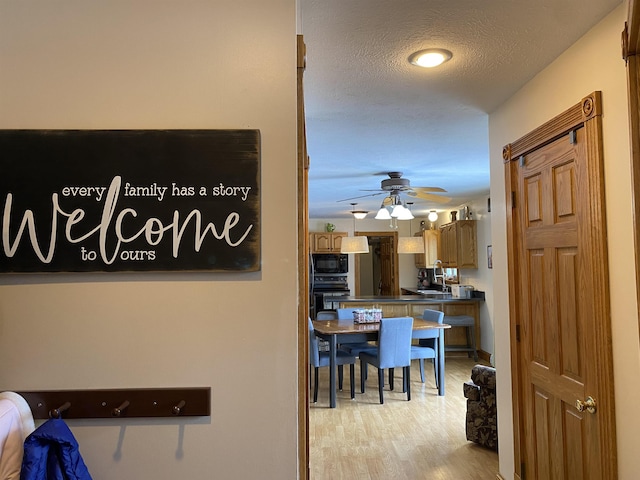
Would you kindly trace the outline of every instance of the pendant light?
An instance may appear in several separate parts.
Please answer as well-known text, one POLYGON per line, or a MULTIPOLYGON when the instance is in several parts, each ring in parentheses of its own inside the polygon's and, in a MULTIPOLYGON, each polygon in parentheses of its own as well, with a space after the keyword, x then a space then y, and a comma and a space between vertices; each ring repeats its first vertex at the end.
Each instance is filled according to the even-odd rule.
POLYGON ((355 210, 356 203, 351 203, 352 207, 353 223, 353 237, 343 237, 341 244, 341 253, 369 253, 369 246, 366 236, 355 236, 355 230, 356 232, 355 224, 356 218, 361 219, 365 217, 368 212, 367 211, 355 210))
MULTIPOLYGON (((416 254, 425 252, 424 247, 424 241, 422 236, 418 236, 414 237, 412 234, 411 222, 409 222, 410 229, 410 233, 409 237, 399 237, 398 242, 398 248, 397 250, 398 254, 416 254)), ((410 218, 414 218, 410 211, 410 207, 412 204, 412 202, 407 202, 409 214, 411 215, 410 218)))

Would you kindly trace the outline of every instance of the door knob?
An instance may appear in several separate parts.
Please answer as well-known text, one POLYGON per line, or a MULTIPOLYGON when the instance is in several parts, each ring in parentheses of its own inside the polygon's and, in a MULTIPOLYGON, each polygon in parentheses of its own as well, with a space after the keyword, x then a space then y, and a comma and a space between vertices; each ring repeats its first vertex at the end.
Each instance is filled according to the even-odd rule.
POLYGON ((576 400, 575 405, 576 409, 581 412, 585 411, 585 409, 588 413, 595 414, 597 407, 595 399, 590 396, 584 402, 580 399, 576 400))

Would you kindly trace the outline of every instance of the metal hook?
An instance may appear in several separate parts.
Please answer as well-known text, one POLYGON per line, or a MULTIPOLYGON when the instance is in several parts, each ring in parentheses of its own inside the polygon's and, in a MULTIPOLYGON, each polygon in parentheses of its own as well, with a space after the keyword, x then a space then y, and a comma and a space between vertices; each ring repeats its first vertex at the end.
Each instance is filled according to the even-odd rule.
POLYGON ((172 413, 175 415, 180 415, 181 413, 182 408, 185 406, 186 402, 183 400, 181 400, 178 404, 172 407, 172 413))
POLYGON ((49 413, 49 417, 52 418, 61 418, 61 414, 72 406, 70 402, 65 402, 64 404, 55 409, 50 410, 49 413))
POLYGON ((117 417, 121 416, 122 412, 131 404, 128 400, 125 400, 121 405, 117 407, 112 410, 112 416, 117 417))

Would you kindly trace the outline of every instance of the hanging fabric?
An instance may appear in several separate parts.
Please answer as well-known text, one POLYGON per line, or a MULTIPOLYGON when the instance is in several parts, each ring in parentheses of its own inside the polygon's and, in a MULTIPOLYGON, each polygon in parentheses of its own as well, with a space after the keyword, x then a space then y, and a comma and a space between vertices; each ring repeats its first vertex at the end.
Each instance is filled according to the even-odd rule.
POLYGON ((59 418, 53 418, 48 420, 27 437, 24 444, 24 453, 21 476, 21 480, 93 480, 80 454, 78 443, 65 422, 59 418))
POLYGON ((0 479, 5 480, 19 480, 23 456, 23 444, 25 439, 34 429, 34 422, 32 414, 28 404, 24 398, 14 392, 2 392, 0 395, 0 479))

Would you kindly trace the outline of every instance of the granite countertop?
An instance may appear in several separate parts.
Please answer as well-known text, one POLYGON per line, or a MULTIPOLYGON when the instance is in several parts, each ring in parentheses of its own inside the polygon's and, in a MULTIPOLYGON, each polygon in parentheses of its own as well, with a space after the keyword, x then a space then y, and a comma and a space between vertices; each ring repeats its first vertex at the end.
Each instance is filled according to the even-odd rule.
POLYGON ((454 297, 450 294, 436 293, 438 294, 420 294, 410 295, 388 296, 356 296, 340 297, 339 302, 349 303, 350 302, 369 302, 392 303, 423 303, 427 302, 438 303, 463 302, 479 302, 484 300, 478 297, 468 298, 460 298, 454 297))

